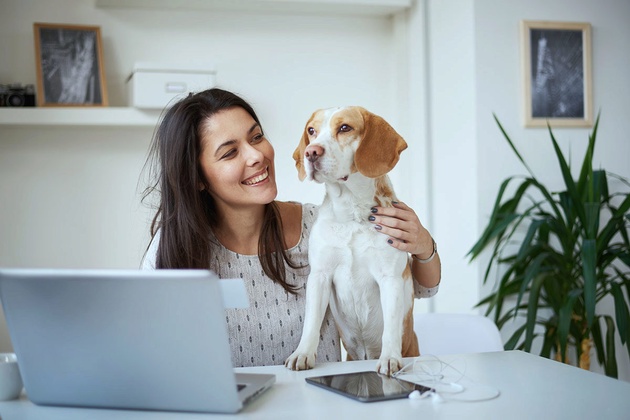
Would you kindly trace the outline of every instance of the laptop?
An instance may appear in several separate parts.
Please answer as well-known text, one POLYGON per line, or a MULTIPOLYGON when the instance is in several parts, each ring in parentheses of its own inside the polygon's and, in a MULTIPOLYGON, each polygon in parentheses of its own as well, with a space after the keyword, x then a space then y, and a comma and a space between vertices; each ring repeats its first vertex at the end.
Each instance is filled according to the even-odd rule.
POLYGON ((219 280, 215 274, 206 270, 90 270, 0 269, 0 298, 28 398, 36 404, 104 408, 229 413, 238 412, 253 398, 272 386, 276 375, 235 373, 232 365, 225 318, 225 300, 230 306, 248 305, 243 280, 219 280))

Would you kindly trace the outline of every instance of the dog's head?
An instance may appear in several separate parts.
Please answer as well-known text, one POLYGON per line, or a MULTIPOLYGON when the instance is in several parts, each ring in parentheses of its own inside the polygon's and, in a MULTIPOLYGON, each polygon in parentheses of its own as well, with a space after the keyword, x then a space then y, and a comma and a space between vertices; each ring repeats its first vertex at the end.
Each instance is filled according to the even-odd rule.
POLYGON ((308 178, 317 182, 343 182, 352 174, 358 172, 369 178, 377 178, 389 172, 398 162, 400 154, 407 146, 405 140, 382 118, 361 107, 351 106, 350 107, 332 108, 315 111, 306 124, 300 143, 293 154, 300 179, 308 178))

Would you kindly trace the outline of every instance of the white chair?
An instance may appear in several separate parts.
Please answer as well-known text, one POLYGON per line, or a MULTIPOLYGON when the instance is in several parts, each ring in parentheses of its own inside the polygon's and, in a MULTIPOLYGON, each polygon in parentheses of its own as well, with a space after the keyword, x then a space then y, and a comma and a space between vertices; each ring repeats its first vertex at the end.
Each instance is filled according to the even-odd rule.
POLYGON ((488 318, 480 315, 449 313, 419 313, 414 315, 414 330, 418 338, 421 355, 438 355, 503 351, 504 349, 499 331, 495 323, 488 318))

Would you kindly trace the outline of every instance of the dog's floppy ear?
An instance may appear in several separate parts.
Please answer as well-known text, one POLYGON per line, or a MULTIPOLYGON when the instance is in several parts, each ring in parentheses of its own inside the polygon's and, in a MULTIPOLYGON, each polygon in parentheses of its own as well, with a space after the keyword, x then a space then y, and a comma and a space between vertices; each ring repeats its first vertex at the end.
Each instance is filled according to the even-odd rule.
POLYGON ((304 180, 306 176, 304 165, 304 153, 306 148, 309 144, 309 140, 307 130, 311 120, 312 120, 312 116, 307 123, 303 131, 303 134, 298 146, 293 153, 293 157, 300 181, 304 180))
POLYGON ((375 178, 384 175, 394 168, 399 159, 401 152, 407 148, 407 144, 403 138, 381 117, 370 112, 362 108, 359 108, 364 118, 364 134, 358 147, 355 154, 355 166, 360 173, 370 178, 375 178))

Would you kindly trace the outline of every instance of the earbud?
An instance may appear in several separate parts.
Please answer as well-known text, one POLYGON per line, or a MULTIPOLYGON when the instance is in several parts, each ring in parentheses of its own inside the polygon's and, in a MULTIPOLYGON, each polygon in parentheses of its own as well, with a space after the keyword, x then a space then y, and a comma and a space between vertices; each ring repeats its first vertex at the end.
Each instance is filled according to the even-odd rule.
POLYGON ((444 401, 444 399, 436 392, 431 392, 431 395, 432 401, 434 404, 439 403, 443 403, 444 401))
POLYGON ((408 396, 409 399, 420 399, 422 398, 422 394, 417 390, 413 390, 408 396))

